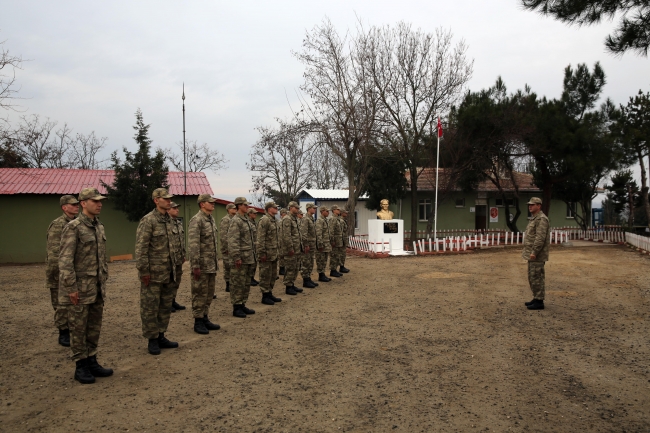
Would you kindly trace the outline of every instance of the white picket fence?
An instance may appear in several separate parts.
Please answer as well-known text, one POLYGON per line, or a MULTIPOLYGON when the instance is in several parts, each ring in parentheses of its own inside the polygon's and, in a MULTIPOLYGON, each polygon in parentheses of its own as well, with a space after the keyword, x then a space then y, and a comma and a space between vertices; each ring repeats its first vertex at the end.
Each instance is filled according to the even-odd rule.
POLYGON ((632 233, 626 232, 625 235, 625 242, 637 248, 645 251, 650 253, 650 238, 632 233))
POLYGON ((349 236, 349 245, 348 247, 359 251, 368 252, 374 252, 387 253, 391 251, 391 244, 390 240, 384 241, 386 240, 382 239, 378 242, 372 242, 368 240, 367 235, 357 235, 353 236, 349 236))

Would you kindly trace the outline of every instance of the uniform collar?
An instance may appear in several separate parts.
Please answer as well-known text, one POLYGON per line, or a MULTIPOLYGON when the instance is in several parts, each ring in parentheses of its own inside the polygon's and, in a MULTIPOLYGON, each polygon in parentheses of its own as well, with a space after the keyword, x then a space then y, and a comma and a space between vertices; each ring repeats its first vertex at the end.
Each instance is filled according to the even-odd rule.
POLYGON ((77 218, 78 219, 87 226, 92 227, 97 225, 98 221, 97 217, 96 217, 92 220, 82 212, 81 212, 77 218))
POLYGON ((152 212, 156 217, 156 219, 160 222, 168 222, 171 218, 169 214, 168 213, 162 214, 156 209, 155 208, 152 212))
POLYGON ((77 217, 72 218, 68 217, 68 215, 64 213, 63 214, 64 219, 65 217, 66 222, 69 222, 75 219, 77 217))

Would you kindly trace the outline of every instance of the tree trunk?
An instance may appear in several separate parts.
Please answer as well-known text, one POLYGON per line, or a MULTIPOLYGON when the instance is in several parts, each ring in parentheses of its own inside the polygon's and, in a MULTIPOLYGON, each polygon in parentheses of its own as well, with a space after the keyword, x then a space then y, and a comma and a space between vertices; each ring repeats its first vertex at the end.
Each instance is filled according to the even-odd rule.
POLYGON ((517 225, 517 221, 521 213, 519 206, 519 199, 515 196, 514 201, 516 211, 512 221, 511 222, 509 217, 510 213, 510 208, 507 201, 505 195, 502 195, 504 201, 505 211, 505 215, 507 227, 514 233, 519 233, 517 225))
POLYGON ((348 158, 347 170, 348 184, 348 199, 346 205, 348 212, 347 222, 348 224, 348 235, 354 235, 354 214, 357 202, 357 192, 355 182, 355 172, 356 170, 354 158, 348 158))
POLYGON ((648 227, 650 227, 650 202, 648 194, 649 194, 650 188, 648 185, 647 173, 644 159, 641 153, 638 151, 641 174, 641 188, 642 200, 643 204, 646 214, 648 223, 648 227))
POLYGON ((418 216, 418 206, 417 181, 418 175, 417 171, 417 167, 410 169, 411 193, 411 231, 410 242, 417 240, 418 216))
POLYGON ((542 195, 543 195, 542 200, 542 210, 547 217, 549 216, 550 210, 553 183, 549 181, 545 181, 544 183, 542 195))
POLYGON ((628 227, 632 230, 630 231, 634 231, 634 213, 635 209, 634 204, 634 197, 632 189, 631 184, 628 183, 627 187, 628 191, 628 204, 629 208, 628 227))

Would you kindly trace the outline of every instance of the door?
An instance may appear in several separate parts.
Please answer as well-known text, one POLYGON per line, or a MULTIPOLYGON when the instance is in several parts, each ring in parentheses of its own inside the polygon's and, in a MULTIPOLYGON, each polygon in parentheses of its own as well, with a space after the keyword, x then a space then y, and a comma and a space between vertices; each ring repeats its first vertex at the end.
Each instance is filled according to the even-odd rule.
POLYGON ((487 205, 475 205, 475 230, 485 230, 487 227, 487 205))

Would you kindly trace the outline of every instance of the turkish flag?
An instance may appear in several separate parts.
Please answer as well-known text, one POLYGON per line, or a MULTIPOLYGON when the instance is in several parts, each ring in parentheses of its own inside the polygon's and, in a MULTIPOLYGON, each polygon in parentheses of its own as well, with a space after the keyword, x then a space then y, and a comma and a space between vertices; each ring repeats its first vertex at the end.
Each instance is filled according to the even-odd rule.
POLYGON ((443 136, 443 132, 442 125, 440 119, 440 117, 438 117, 438 121, 437 126, 438 136, 439 138, 443 136))

